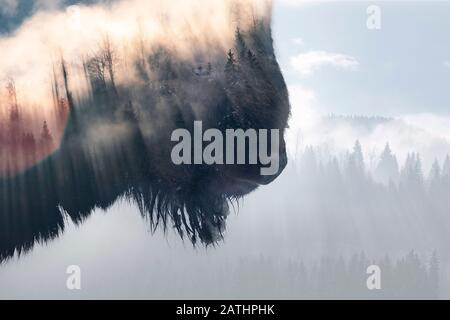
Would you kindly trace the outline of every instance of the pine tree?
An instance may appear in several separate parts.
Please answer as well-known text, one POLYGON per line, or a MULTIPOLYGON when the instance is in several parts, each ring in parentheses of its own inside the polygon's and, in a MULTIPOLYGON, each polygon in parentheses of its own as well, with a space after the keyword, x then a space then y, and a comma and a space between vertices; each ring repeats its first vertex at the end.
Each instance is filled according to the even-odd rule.
POLYGON ((258 60, 257 56, 250 50, 248 50, 247 55, 247 59, 248 57, 249 64, 252 69, 252 70, 257 71, 261 71, 261 65, 258 60))
POLYGON ((423 191, 424 181, 421 162, 419 154, 415 153, 411 153, 407 155, 407 159, 401 173, 400 177, 400 181, 401 185, 404 190, 409 190, 414 192, 419 193, 423 191))
POLYGON ((353 156, 355 160, 355 163, 358 169, 363 171, 364 169, 364 160, 362 151, 362 147, 358 139, 355 143, 353 150, 353 156))
POLYGON ((441 168, 439 163, 437 159, 436 159, 433 164, 428 178, 428 183, 429 189, 432 194, 436 194, 440 189, 441 183, 441 168))
POLYGON ((380 161, 377 166, 375 173, 377 181, 381 182, 387 185, 391 182, 397 182, 399 174, 399 168, 397 160, 390 147, 389 143, 386 145, 384 150, 380 157, 380 161))
POLYGON ((450 187, 450 156, 448 155, 447 154, 442 170, 442 178, 443 182, 446 186, 450 187))
POLYGON ((235 38, 235 45, 239 60, 239 61, 243 62, 246 58, 247 52, 248 49, 243 36, 239 28, 236 29, 235 38))
POLYGON ((42 148, 45 152, 49 152, 51 149, 53 145, 53 138, 51 134, 48 126, 47 121, 44 121, 41 133, 41 138, 40 136, 42 148))
POLYGON ((10 79, 6 87, 10 104, 9 117, 9 122, 7 126, 8 130, 7 136, 7 140, 14 151, 16 151, 20 146, 22 131, 22 126, 21 115, 18 102, 17 95, 17 91, 14 79, 10 79))
POLYGON ((233 86, 239 79, 238 75, 238 71, 237 62, 233 53, 230 49, 227 55, 227 62, 225 67, 225 71, 226 77, 228 84, 229 85, 233 86))
POLYGON ((231 49, 228 51, 227 58, 227 62, 225 67, 225 71, 228 73, 232 72, 236 70, 236 60, 233 52, 231 49))
POLYGON ((6 87, 8 94, 8 95, 10 102, 10 120, 13 121, 18 121, 20 117, 19 110, 17 95, 17 91, 14 79, 10 79, 6 87))
POLYGON ((353 152, 349 155, 348 160, 348 164, 347 169, 349 172, 350 177, 363 177, 365 172, 365 167, 363 154, 362 149, 362 147, 358 139, 355 143, 353 148, 353 152))
POLYGON ((418 179, 418 181, 423 183, 424 178, 422 168, 422 162, 419 153, 416 153, 415 168, 414 166, 416 176, 418 179))

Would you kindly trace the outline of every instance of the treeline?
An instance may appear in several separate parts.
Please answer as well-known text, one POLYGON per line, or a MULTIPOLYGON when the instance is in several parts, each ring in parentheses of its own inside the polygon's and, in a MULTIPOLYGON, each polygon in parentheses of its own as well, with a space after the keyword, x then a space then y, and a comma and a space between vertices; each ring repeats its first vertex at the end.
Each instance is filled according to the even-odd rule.
POLYGON ((363 252, 346 256, 330 255, 315 259, 305 259, 295 250, 291 257, 264 254, 234 255, 232 260, 229 256, 220 259, 204 260, 209 262, 204 264, 200 262, 188 263, 184 269, 161 260, 155 262, 157 267, 142 280, 152 284, 152 291, 139 298, 175 299, 183 299, 188 297, 196 299, 343 299, 438 299, 442 297, 442 288, 447 283, 442 273, 440 260, 436 252, 420 256, 416 252, 412 251, 405 255, 393 256, 385 255, 381 258, 373 259, 363 252), (367 281, 371 275, 367 271, 369 266, 379 266, 381 290, 368 290, 367 281), (170 283, 161 279, 173 279, 170 283))
POLYGON ((340 124, 349 125, 353 128, 359 128, 369 132, 379 125, 391 122, 394 119, 380 116, 364 116, 356 115, 346 116, 335 114, 331 114, 323 117, 322 121, 326 124, 335 125, 340 124))
POLYGON ((388 143, 385 147, 382 153, 378 156, 374 167, 372 168, 368 165, 364 158, 362 146, 358 140, 354 145, 353 150, 340 157, 332 156, 326 159, 322 156, 320 152, 311 147, 306 148, 298 163, 298 169, 302 172, 311 172, 318 174, 326 172, 331 176, 342 176, 343 182, 367 184, 381 184, 393 191, 412 194, 426 193, 434 198, 439 196, 443 196, 450 191, 450 155, 447 155, 443 161, 435 160, 429 172, 424 172, 421 158, 419 153, 413 152, 408 153, 406 160, 403 164, 400 164, 397 157, 388 143))
POLYGON ((42 115, 35 117, 24 111, 24 107, 18 99, 16 86, 13 79, 9 79, 5 87, 6 93, 6 98, 2 105, 7 110, 3 110, 3 115, 0 119, 0 175, 5 175, 14 174, 31 166, 54 150, 56 143, 54 136, 58 139, 63 127, 67 110, 67 106, 64 99, 59 100, 58 104, 53 111, 59 114, 59 120, 51 118, 50 124, 45 118, 41 123, 39 131, 35 128, 38 127, 37 122, 42 115), (52 133, 52 126, 57 132, 52 133))
POLYGON ((287 226, 288 231, 299 235, 301 240, 299 246, 304 246, 303 241, 319 241, 318 246, 327 252, 338 252, 344 248, 371 250, 370 252, 392 252, 414 248, 420 251, 437 249, 441 252, 448 252, 450 240, 448 233, 450 226, 450 215, 448 211, 450 204, 450 157, 446 158, 443 163, 435 162, 429 173, 424 173, 420 156, 416 153, 410 153, 404 164, 400 164, 388 144, 374 166, 370 168, 364 158, 361 144, 356 141, 354 149, 339 157, 322 154, 319 148, 308 147, 296 161, 292 161, 281 181, 280 188, 284 189, 283 198, 288 211, 296 212, 299 220, 296 226, 287 226), (309 217, 307 221, 300 221, 304 217, 309 217))
POLYGON ((338 257, 324 257, 316 261, 304 261, 299 258, 292 258, 280 265, 272 259, 261 257, 254 259, 242 259, 235 269, 236 282, 240 283, 242 287, 238 294, 241 298, 257 296, 263 298, 265 290, 267 294, 266 298, 274 297, 290 299, 439 299, 440 273, 439 257, 434 252, 429 258, 422 259, 413 251, 407 255, 397 259, 393 259, 387 255, 383 259, 377 260, 370 260, 365 253, 355 254, 348 258, 338 257), (369 290, 367 281, 371 274, 367 273, 368 266, 377 265, 380 269, 381 290, 369 290))

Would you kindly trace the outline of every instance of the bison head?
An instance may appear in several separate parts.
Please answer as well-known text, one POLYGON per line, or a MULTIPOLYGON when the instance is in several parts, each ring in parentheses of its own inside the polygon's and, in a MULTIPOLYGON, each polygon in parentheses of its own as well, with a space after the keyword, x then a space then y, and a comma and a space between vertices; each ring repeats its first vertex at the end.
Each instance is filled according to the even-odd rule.
MULTIPOLYGON (((221 239, 231 202, 274 180, 283 170, 287 163, 284 134, 289 114, 288 92, 274 53, 270 22, 270 2, 253 0, 239 2, 224 0, 227 5, 218 10, 231 10, 226 15, 229 24, 222 36, 209 35, 208 26, 201 23, 187 24, 191 29, 182 39, 169 39, 173 16, 161 22, 167 38, 146 39, 144 28, 139 27, 131 49, 119 51, 124 40, 105 35, 96 50, 71 61, 62 53, 52 67, 52 93, 57 116, 53 128, 61 128, 61 138, 54 148, 35 146, 32 155, 18 143, 18 155, 27 155, 26 170, 16 168, 3 176, 0 187, 0 258, 6 258, 18 251, 30 249, 36 241, 53 239, 64 229, 65 218, 69 217, 76 223, 80 223, 96 208, 107 208, 119 198, 124 197, 134 202, 153 227, 173 225, 182 237, 187 236, 194 244, 199 240, 206 245, 221 239), (270 174, 261 174, 266 165, 260 158, 261 144, 252 145, 250 135, 244 137, 244 145, 227 148, 225 140, 211 153, 220 160, 210 163, 194 160, 196 153, 204 151, 208 144, 203 135, 208 129, 227 138, 227 132, 239 130, 244 133, 254 132, 258 139, 263 132, 270 143, 265 147, 277 164, 270 174), (174 139, 174 132, 181 130, 198 140, 198 124, 201 124, 200 140, 186 145, 180 157, 192 156, 193 162, 177 163, 173 158, 174 150, 180 142, 174 139), (194 27, 202 26, 200 34, 194 27), (247 160, 239 163, 240 156, 247 160)), ((50 133, 48 128, 41 136, 49 138, 50 133)), ((196 17, 202 21, 215 22, 204 17, 196 17)), ((137 0, 137 4, 147 3, 137 0)))

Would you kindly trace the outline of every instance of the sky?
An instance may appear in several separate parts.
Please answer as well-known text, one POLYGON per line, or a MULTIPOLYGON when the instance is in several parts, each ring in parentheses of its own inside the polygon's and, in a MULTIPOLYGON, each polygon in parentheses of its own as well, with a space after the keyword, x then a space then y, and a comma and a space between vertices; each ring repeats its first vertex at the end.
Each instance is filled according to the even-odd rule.
POLYGON ((320 111, 327 113, 396 116, 407 113, 432 112, 449 116, 450 112, 448 104, 450 100, 450 40, 450 1, 330 1, 321 3, 291 0, 280 0, 276 2, 274 22, 278 49, 278 57, 284 68, 284 74, 289 83, 300 83, 309 88, 313 88, 321 100, 320 111), (369 5, 377 4, 381 10, 381 30, 369 30, 366 25, 368 15, 366 11, 369 5))

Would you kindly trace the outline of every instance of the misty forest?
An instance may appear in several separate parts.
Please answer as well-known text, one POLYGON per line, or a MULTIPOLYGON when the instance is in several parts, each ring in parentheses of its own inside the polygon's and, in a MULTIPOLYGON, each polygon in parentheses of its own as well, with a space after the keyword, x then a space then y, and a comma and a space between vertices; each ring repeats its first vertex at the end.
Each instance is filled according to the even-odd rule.
MULTIPOLYGON (((435 162, 429 171, 423 168, 420 154, 411 152, 401 164, 389 145, 370 162, 362 145, 356 140, 353 150, 337 155, 331 152, 323 145, 298 150, 283 174, 270 188, 258 191, 253 198, 243 201, 235 220, 255 227, 258 231, 239 230, 237 238, 229 245, 237 257, 229 261, 221 254, 219 259, 208 259, 208 268, 201 267, 202 262, 178 271, 162 260, 156 262, 168 270, 162 275, 175 277, 176 285, 167 287, 156 279, 162 274, 158 272, 147 280, 159 289, 151 296, 161 298, 175 296, 180 298, 194 297, 284 299, 436 299, 449 297, 450 278, 445 266, 449 263, 447 233, 450 222, 448 193, 450 189, 450 157, 435 162), (366 271, 369 265, 378 265, 382 271, 382 290, 368 290, 366 284, 368 277, 366 271), (256 212, 246 219, 249 212, 256 212)), ((333 116, 325 118, 326 122, 353 121, 365 126, 378 119, 357 117, 351 118, 333 116)))
MULTIPOLYGON (((446 298, 449 294, 449 275, 446 269, 449 260, 448 231, 450 223, 448 194, 450 190, 450 155, 441 161, 436 160, 429 171, 423 168, 420 154, 411 151, 403 164, 398 161, 394 152, 387 143, 383 151, 370 159, 360 142, 356 141, 352 150, 338 155, 328 150, 325 144, 296 151, 281 178, 268 190, 263 189, 252 199, 243 202, 239 219, 250 210, 258 211, 251 220, 262 234, 271 234, 270 238, 255 235, 260 246, 264 248, 260 253, 247 251, 253 245, 244 245, 240 258, 228 266, 233 270, 231 275, 218 262, 219 278, 226 278, 219 287, 225 291, 207 285, 203 286, 199 298, 210 295, 221 297, 311 299, 427 299, 446 298), (383 276, 382 290, 369 291, 366 286, 367 275, 366 270, 369 265, 380 266, 383 276), (262 199, 269 199, 263 207, 257 203, 262 199)), ((325 118, 326 122, 354 121, 363 126, 378 119, 358 117, 349 118, 333 116, 325 118)), ((203 274, 213 278, 217 275, 205 269, 203 274)), ((191 285, 180 277, 180 287, 191 285)))

